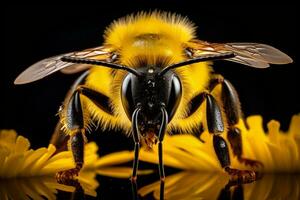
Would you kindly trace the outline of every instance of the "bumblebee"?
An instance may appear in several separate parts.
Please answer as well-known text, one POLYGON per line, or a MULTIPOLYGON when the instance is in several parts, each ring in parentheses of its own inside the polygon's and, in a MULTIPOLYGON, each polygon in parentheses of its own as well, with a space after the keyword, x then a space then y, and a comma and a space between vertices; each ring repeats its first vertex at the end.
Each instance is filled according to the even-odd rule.
POLYGON ((258 166, 260 162, 242 157, 241 131, 236 126, 239 121, 243 119, 240 103, 237 93, 232 84, 220 75, 214 74, 211 65, 214 60, 226 60, 257 68, 266 68, 273 64, 287 64, 293 62, 290 57, 277 49, 266 44, 250 43, 210 43, 196 38, 195 27, 188 19, 176 14, 155 11, 154 12, 131 15, 113 22, 106 30, 104 34, 104 42, 102 46, 81 51, 68 53, 41 60, 27 69, 16 78, 14 84, 24 84, 41 79, 57 71, 69 74, 84 71, 82 75, 75 81, 59 111, 60 120, 51 142, 59 148, 69 140, 69 147, 72 151, 77 168, 61 172, 57 175, 58 179, 68 179, 78 174, 83 164, 83 153, 86 131, 90 130, 91 124, 95 123, 104 130, 111 129, 121 129, 134 140, 134 155, 132 179, 136 181, 140 146, 142 142, 151 149, 153 144, 158 142, 159 172, 162 181, 165 176, 163 164, 163 140, 165 134, 182 133, 190 134, 202 127, 211 133, 213 141, 213 147, 223 169, 231 176, 244 181, 251 181, 256 179, 257 175, 254 170, 239 170, 231 167, 228 146, 223 137, 226 133, 234 154, 239 160, 247 165, 258 166))

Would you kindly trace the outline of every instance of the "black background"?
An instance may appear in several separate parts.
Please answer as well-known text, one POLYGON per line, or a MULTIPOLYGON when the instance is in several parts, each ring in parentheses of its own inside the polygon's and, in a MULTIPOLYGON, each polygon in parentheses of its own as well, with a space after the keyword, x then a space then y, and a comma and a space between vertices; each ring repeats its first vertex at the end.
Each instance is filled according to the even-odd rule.
MULTIPOLYGON (((148 11, 156 9, 179 13, 190 18, 198 27, 198 38, 213 42, 255 42, 269 44, 285 52, 294 59, 294 63, 282 66, 273 66, 265 70, 251 68, 229 62, 219 61, 215 63, 214 69, 232 82, 239 93, 245 115, 261 114, 265 118, 265 122, 271 119, 276 119, 282 122, 283 129, 287 129, 290 118, 293 114, 300 112, 299 81, 299 67, 297 61, 296 48, 298 48, 298 11, 295 5, 288 4, 284 5, 280 4, 265 5, 261 4, 243 5, 197 5, 193 2, 185 1, 165 1, 148 3, 144 1, 139 1, 121 4, 115 1, 108 5, 51 5, 35 6, 31 5, 21 6, 5 6, 4 27, 4 62, 1 67, 1 90, 0 107, 1 113, 0 128, 16 129, 19 134, 24 135, 31 140, 33 147, 39 147, 47 145, 58 118, 55 115, 69 88, 78 75, 65 75, 58 72, 40 81, 25 85, 17 86, 13 85, 13 81, 19 73, 38 60, 51 56, 71 51, 80 50, 101 45, 103 40, 102 35, 105 28, 112 21, 130 13, 144 10, 148 11)), ((132 148, 131 140, 120 134, 105 133, 100 135, 99 143, 103 152, 115 151, 124 148, 132 148)))

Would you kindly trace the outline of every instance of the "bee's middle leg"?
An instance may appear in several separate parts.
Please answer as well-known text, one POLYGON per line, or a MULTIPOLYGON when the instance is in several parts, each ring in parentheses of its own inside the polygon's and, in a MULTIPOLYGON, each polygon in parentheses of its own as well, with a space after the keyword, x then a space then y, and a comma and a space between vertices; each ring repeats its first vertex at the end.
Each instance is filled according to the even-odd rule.
MULTIPOLYGON (((257 179, 257 173, 251 170, 243 170, 235 169, 230 167, 230 160, 228 148, 226 142, 219 134, 224 131, 223 122, 221 112, 216 100, 211 96, 207 94, 207 106, 206 110, 207 116, 207 122, 208 128, 210 133, 214 134, 213 138, 213 142, 214 148, 221 165, 230 176, 231 174, 231 179, 235 181, 242 182, 249 182, 253 181, 257 179)), ((226 80, 222 78, 212 80, 214 81, 222 84, 222 100, 228 125, 228 138, 233 150, 234 154, 238 157, 240 161, 243 160, 241 156, 242 154, 242 142, 239 128, 237 126, 238 120, 242 118, 240 107, 240 103, 236 92, 232 85, 226 80)), ((258 163, 258 161, 252 161, 258 163)), ((213 83, 212 85, 217 85, 213 83)))
POLYGON ((230 159, 228 147, 226 142, 221 136, 221 134, 224 130, 224 125, 222 117, 221 110, 217 102, 214 97, 210 94, 203 93, 205 94, 203 94, 206 98, 206 117, 208 130, 213 136, 213 146, 218 159, 220 163, 222 168, 231 176, 231 181, 237 181, 242 183, 251 182, 255 180, 256 180, 256 174, 254 171, 248 170, 242 170, 231 168, 231 164, 230 159))
MULTIPOLYGON (((252 167, 256 167, 263 166, 263 164, 259 161, 254 160, 242 157, 243 152, 242 151, 242 144, 241 131, 237 126, 238 123, 240 119, 244 119, 243 116, 238 95, 233 85, 227 80, 220 76, 215 77, 217 78, 212 79, 210 87, 211 90, 215 85, 220 84, 222 85, 221 97, 223 104, 227 121, 228 127, 227 137, 230 143, 234 155, 237 156, 238 160, 246 165, 250 165, 252 167)), ((246 122, 245 123, 246 127, 248 126, 246 122)))
MULTIPOLYGON (((67 128, 71 131, 70 140, 69 138, 70 145, 74 160, 76 165, 74 169, 67 170, 57 173, 57 180, 62 180, 71 179, 78 174, 82 167, 84 162, 84 155, 85 133, 85 127, 83 113, 80 94, 86 97, 90 100, 96 105, 104 109, 107 97, 100 93, 92 89, 86 87, 81 85, 75 89, 68 102, 66 106, 66 122, 67 128)), ((113 111, 107 109, 103 110, 109 113, 113 111)))

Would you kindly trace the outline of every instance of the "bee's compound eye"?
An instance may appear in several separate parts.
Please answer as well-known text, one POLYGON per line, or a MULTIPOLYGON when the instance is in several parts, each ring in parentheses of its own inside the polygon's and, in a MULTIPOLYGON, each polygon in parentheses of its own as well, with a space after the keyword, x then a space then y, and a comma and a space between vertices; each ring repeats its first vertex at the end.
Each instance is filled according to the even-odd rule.
MULTIPOLYGON (((127 75, 123 81, 121 89, 121 98, 122 104, 127 115, 130 120, 132 116, 132 114, 135 108, 134 105, 132 93, 131 82, 131 74, 127 75)), ((138 107, 141 105, 137 104, 138 107)))
POLYGON ((171 89, 170 98, 169 102, 165 105, 161 105, 161 106, 166 107, 169 117, 169 120, 171 120, 175 113, 179 105, 182 95, 182 89, 180 79, 176 76, 174 76, 172 80, 172 84, 171 89))

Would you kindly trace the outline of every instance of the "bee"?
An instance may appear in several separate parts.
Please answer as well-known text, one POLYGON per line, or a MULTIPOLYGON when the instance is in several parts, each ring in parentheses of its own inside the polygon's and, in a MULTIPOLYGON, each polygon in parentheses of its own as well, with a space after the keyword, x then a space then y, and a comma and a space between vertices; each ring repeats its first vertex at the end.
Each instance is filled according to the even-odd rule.
POLYGON ((163 140, 165 134, 182 133, 192 133, 201 127, 211 133, 215 152, 222 168, 231 176, 244 181, 251 181, 256 179, 258 174, 253 170, 240 170, 231 167, 228 146, 223 137, 225 132, 234 154, 239 161, 247 165, 258 166, 260 162, 242 157, 242 148, 241 131, 237 126, 239 120, 243 119, 240 103, 236 90, 230 82, 220 75, 213 73, 212 66, 212 60, 225 60, 256 68, 266 68, 273 64, 287 64, 293 62, 290 57, 277 49, 266 44, 250 43, 211 43, 197 39, 194 24, 186 18, 176 14, 156 11, 147 13, 143 12, 125 17, 114 22, 107 28, 104 34, 104 42, 102 46, 75 52, 67 53, 42 60, 32 65, 17 77, 14 83, 19 84, 29 83, 43 78, 58 71, 68 74, 84 71, 71 87, 59 112, 60 120, 51 142, 59 147, 68 141, 77 168, 61 172, 57 175, 58 179, 69 179, 78 174, 83 165, 84 145, 86 141, 85 134, 90 128, 91 124, 95 123, 104 130, 111 129, 121 129, 128 135, 133 137, 134 145, 134 155, 132 175, 131 179, 135 181, 137 177, 139 150, 142 143, 151 148, 154 143, 158 143, 159 174, 162 181, 165 177, 163 162, 163 140))

